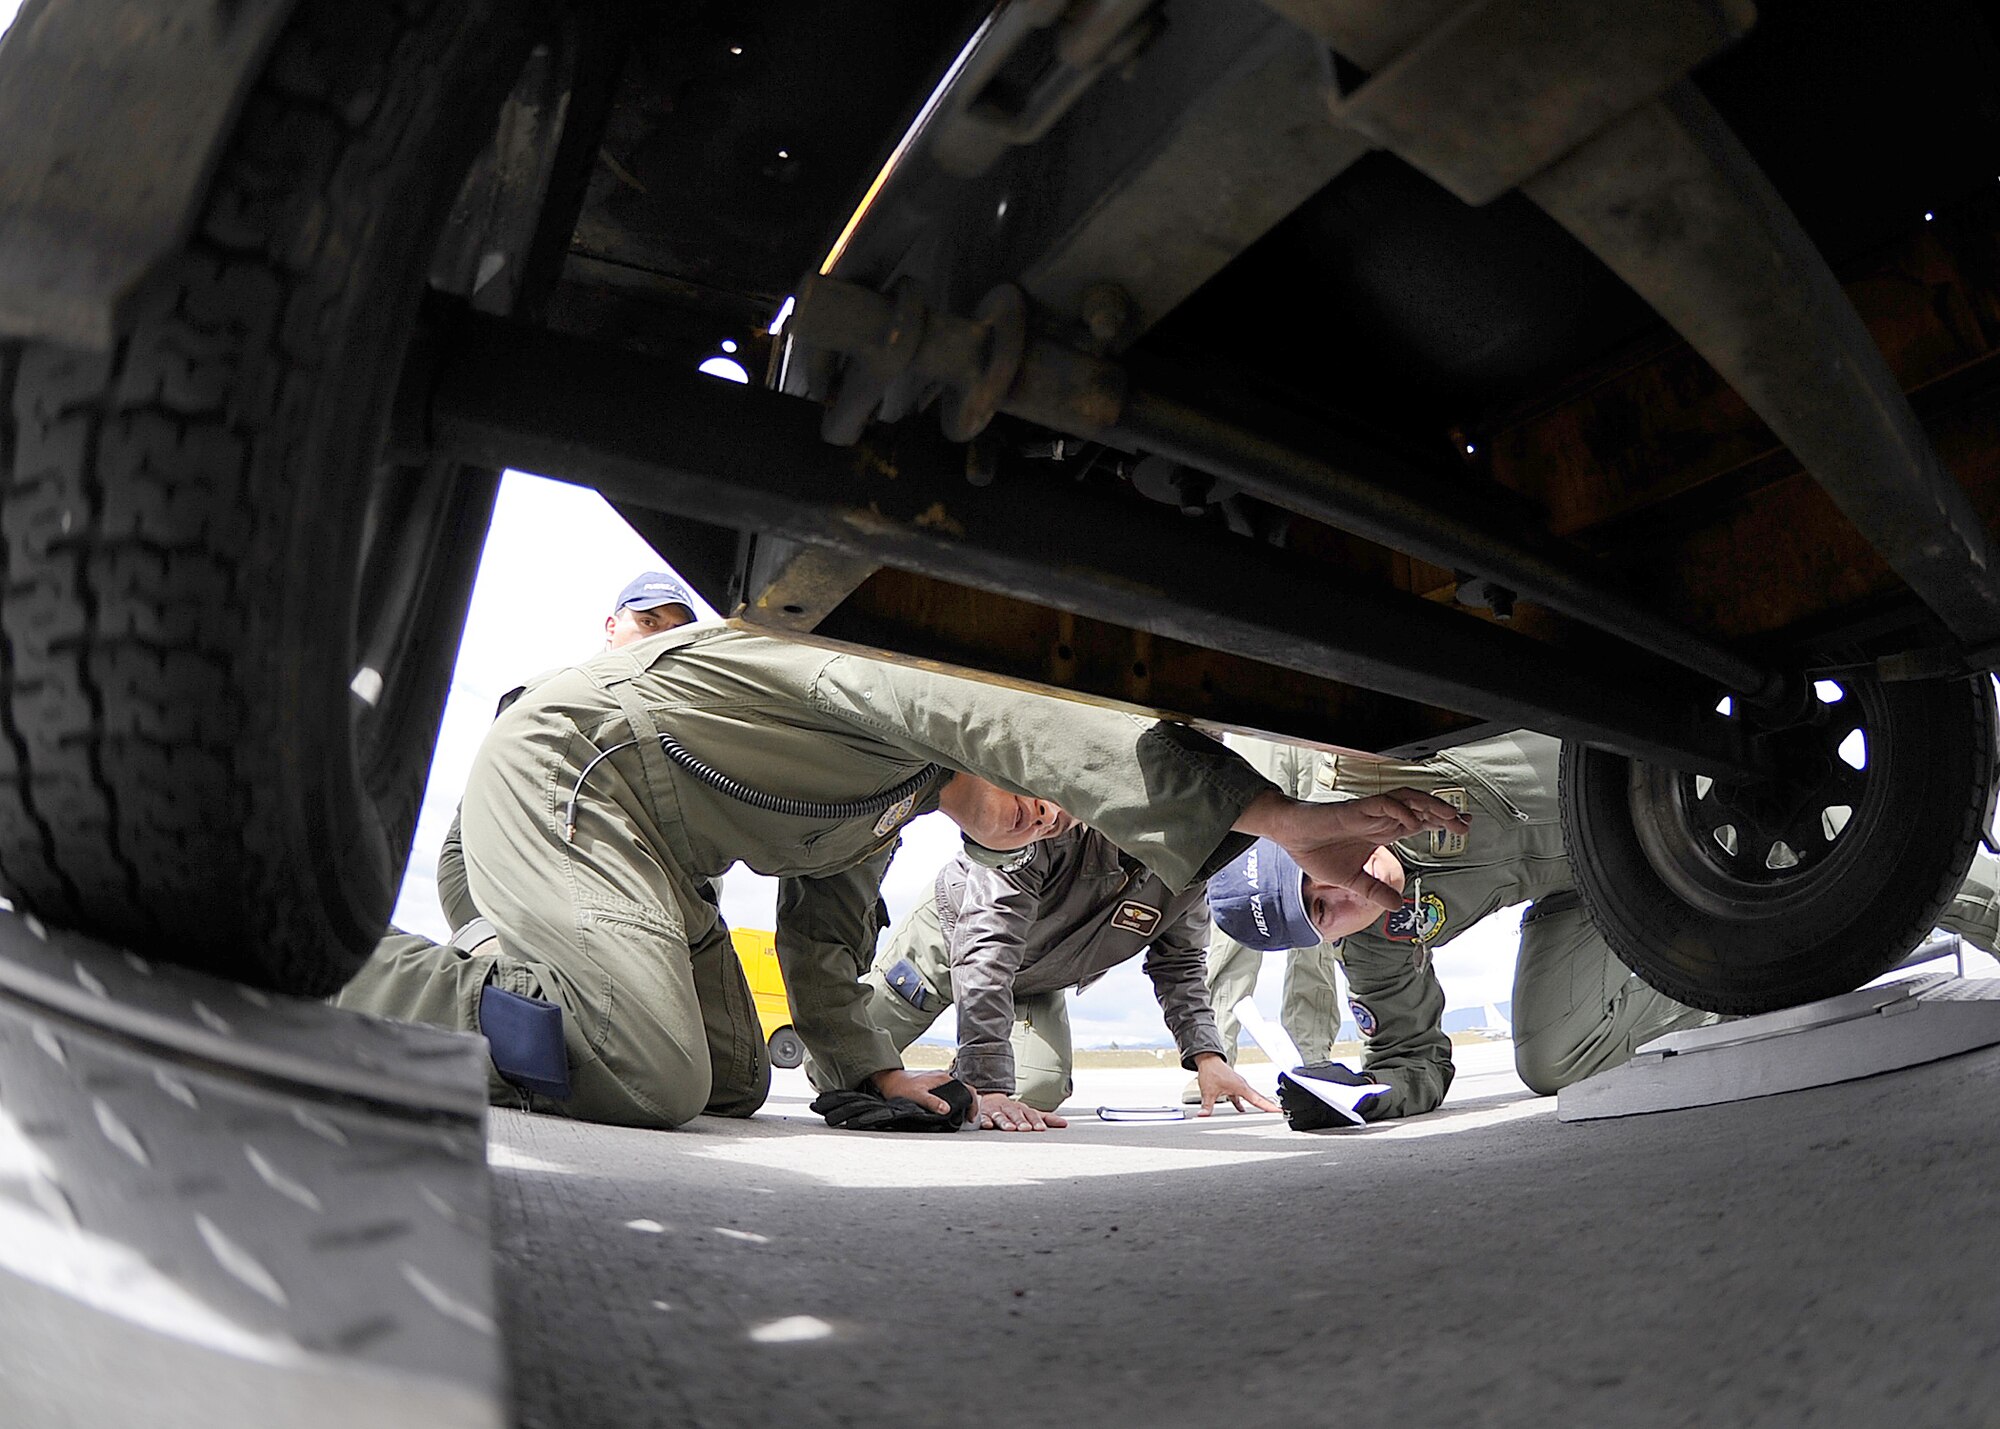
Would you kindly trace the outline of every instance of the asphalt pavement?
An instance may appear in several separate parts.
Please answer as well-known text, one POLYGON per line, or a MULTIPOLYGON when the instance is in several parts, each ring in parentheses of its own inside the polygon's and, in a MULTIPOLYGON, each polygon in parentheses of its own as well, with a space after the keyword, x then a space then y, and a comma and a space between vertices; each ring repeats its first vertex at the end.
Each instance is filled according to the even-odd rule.
POLYGON ((518 1421, 529 1429, 651 1425, 1582 1425, 1971 1425, 2000 1421, 2000 1258, 1993 1179, 2000 1048, 1835 1087, 1692 1111, 1568 1125, 1510 1077, 1505 1043, 1460 1049, 1465 1070, 1446 1105, 1428 1117, 1348 1132, 1300 1135, 1273 1114, 1107 1124, 1094 1105, 1172 1103, 1187 1077, 1176 1069, 1083 1074, 1067 1132, 906 1136, 833 1132, 806 1110, 803 1081, 788 1073, 759 1117, 651 1134, 496 1111, 491 1130, 500 1290, 518 1421))

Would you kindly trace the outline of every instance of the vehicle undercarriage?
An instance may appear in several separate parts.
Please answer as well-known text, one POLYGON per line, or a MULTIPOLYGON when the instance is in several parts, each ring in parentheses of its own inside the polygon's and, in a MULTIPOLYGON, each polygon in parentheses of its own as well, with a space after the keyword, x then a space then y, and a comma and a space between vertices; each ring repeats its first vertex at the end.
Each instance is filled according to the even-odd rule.
POLYGON ((30 0, 0 51, 0 109, 25 142, 0 160, 5 577, 0 879, 39 915, 266 986, 326 991, 366 954, 399 876, 495 471, 513 466, 597 487, 717 606, 756 626, 1181 719, 1366 752, 1420 754, 1516 725, 1563 736, 1566 827, 1581 886, 1612 944, 1648 981, 1697 1006, 1750 1013, 1856 987, 1925 933, 1992 819, 2000 593, 1990 532, 2000 512, 2000 48, 1982 7, 1932 0, 1888 18, 1872 6, 1658 0, 1611 9, 1563 0, 1038 0, 967 4, 142 4, 112 33, 106 0, 30 0), (754 380, 734 387, 695 372, 726 337, 754 380))

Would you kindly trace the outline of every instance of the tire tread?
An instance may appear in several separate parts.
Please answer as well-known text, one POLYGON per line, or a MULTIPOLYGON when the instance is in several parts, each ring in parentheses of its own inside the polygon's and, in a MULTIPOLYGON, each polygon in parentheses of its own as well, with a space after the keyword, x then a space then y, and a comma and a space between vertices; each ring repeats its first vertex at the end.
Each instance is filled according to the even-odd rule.
POLYGON ((264 603, 283 581, 290 528, 278 515, 312 461, 298 444, 343 331, 373 320, 352 282, 426 133, 461 122, 444 78, 499 52, 496 19, 518 11, 513 0, 436 7, 385 0, 304 0, 250 96, 189 245, 142 294, 130 329, 108 356, 14 342, 0 351, 0 879, 19 904, 49 919, 247 981, 313 994, 336 990, 378 937, 395 870, 376 869, 357 899, 343 889, 356 851, 326 850, 327 866, 308 868, 271 787, 298 731, 263 717, 274 675, 264 603))

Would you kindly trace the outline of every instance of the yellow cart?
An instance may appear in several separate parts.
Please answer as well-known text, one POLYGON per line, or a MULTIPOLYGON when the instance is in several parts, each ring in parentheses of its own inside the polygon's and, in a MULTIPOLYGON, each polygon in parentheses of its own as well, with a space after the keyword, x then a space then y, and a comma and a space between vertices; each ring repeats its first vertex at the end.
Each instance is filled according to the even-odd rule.
POLYGON ((731 928, 731 938, 744 969, 773 1065, 780 1068, 797 1068, 804 1059, 804 1046, 792 1024, 792 1014, 775 951, 775 933, 760 930, 731 928))

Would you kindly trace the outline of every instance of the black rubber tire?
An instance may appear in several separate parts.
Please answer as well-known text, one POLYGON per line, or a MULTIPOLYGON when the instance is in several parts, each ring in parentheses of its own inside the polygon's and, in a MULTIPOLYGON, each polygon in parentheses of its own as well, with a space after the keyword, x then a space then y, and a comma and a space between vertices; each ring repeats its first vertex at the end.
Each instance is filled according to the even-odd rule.
POLYGON ((785 1026, 774 1032, 767 1043, 771 1065, 788 1070, 802 1065, 805 1054, 804 1044, 792 1026, 785 1026))
POLYGON ((0 348, 0 577, 0 883, 25 910, 162 958, 274 989, 321 996, 341 986, 381 935, 401 877, 492 495, 492 480, 416 468, 391 481, 378 463, 394 389, 448 207, 530 45, 525 0, 303 0, 246 104, 188 248, 142 294, 131 328, 108 355, 19 343, 0 348), (377 703, 357 697, 371 668, 383 677, 377 703))
POLYGON ((1867 713, 1867 788, 1846 827, 1813 867, 1725 908, 1672 866, 1696 855, 1698 840, 1652 791, 1672 777, 1612 754, 1569 743, 1562 752, 1560 797, 1565 843, 1591 918, 1621 959, 1648 984, 1690 1006, 1727 1014, 1759 1014, 1851 991, 1885 972, 1928 934, 1965 875, 1989 816, 1995 770, 1995 700, 1990 679, 1885 685, 1855 680, 1848 688, 1867 713))

